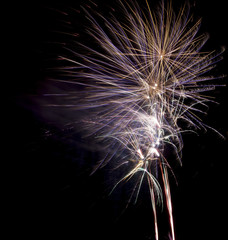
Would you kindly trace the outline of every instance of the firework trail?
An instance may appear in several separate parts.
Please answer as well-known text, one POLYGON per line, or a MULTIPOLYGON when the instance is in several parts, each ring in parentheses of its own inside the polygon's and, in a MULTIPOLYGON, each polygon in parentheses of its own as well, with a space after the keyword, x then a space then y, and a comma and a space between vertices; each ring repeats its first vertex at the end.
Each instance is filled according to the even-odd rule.
POLYGON ((88 131, 88 135, 92 136, 105 147, 106 154, 104 158, 95 169, 104 166, 108 161, 118 159, 118 168, 128 163, 129 169, 125 176, 118 181, 114 188, 121 182, 131 179, 136 173, 139 178, 135 189, 137 198, 143 179, 147 179, 151 198, 152 209, 154 216, 155 238, 159 240, 156 204, 165 202, 168 210, 172 239, 175 239, 169 179, 168 174, 172 172, 169 162, 165 155, 165 149, 171 148, 181 165, 181 151, 183 146, 181 134, 187 131, 194 131, 208 128, 197 115, 203 113, 203 109, 211 99, 201 92, 213 90, 216 86, 213 80, 220 78, 207 75, 209 71, 215 67, 215 63, 221 59, 221 52, 200 52, 208 38, 207 34, 197 35, 200 26, 201 20, 192 23, 193 18, 189 13, 189 7, 184 6, 176 16, 168 3, 166 8, 163 1, 154 15, 147 2, 147 10, 142 12, 137 4, 130 4, 119 1, 124 18, 123 24, 115 16, 111 15, 109 20, 96 12, 92 14, 85 10, 87 18, 92 26, 87 30, 90 37, 98 47, 94 48, 78 43, 79 47, 85 50, 88 54, 80 54, 71 47, 69 57, 60 57, 67 62, 69 67, 64 67, 63 71, 66 76, 73 79, 63 81, 80 85, 82 89, 78 95, 81 99, 77 104, 77 108, 88 111, 88 118, 83 120, 84 126, 88 131), (102 20, 102 25, 96 19, 102 20))

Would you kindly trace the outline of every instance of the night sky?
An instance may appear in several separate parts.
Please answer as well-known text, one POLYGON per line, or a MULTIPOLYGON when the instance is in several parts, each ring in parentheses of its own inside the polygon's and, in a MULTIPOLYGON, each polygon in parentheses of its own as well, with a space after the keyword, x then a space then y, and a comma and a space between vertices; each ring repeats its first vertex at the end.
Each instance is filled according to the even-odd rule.
MULTIPOLYGON (((8 154, 3 158, 9 165, 9 174, 6 182, 10 193, 7 208, 7 217, 11 232, 26 239, 44 238, 75 239, 94 239, 145 240, 154 239, 153 226, 153 215, 146 186, 143 187, 136 204, 131 203, 126 209, 131 183, 121 185, 109 197, 109 193, 119 174, 113 173, 109 165, 90 176, 92 168, 99 158, 99 153, 76 130, 81 127, 73 123, 78 115, 73 109, 48 107, 48 103, 67 101, 43 95, 50 93, 64 93, 75 90, 68 86, 64 86, 52 83, 49 78, 56 77, 54 67, 59 68, 59 62, 54 60, 62 53, 61 42, 73 42, 72 37, 59 33, 66 31, 83 34, 84 29, 82 15, 78 13, 82 1, 76 1, 50 2, 33 1, 25 4, 19 3, 13 7, 9 6, 9 11, 12 21, 11 32, 12 44, 16 50, 11 56, 11 62, 7 85, 7 107, 9 111, 7 150, 8 154), (64 28, 64 19, 71 19, 72 23, 69 29, 64 28), (69 15, 64 18, 64 13, 68 11, 69 15)), ((174 169, 178 185, 171 176, 171 186, 176 237, 177 240, 203 240, 225 239, 227 234, 227 173, 228 103, 228 87, 222 87, 215 90, 212 94, 220 104, 209 104, 208 115, 204 117, 204 122, 221 132, 225 139, 210 130, 206 133, 201 131, 198 136, 194 134, 187 134, 183 136, 184 146, 183 150, 182 167, 176 165, 174 169)), ((221 0, 213 1, 190 1, 195 18, 202 17, 202 25, 200 33, 207 32, 211 36, 206 45, 207 50, 219 49, 223 46, 228 47, 227 28, 228 21, 225 2, 221 0)), ((169 227, 167 214, 165 206, 163 211, 158 208, 161 240, 168 240, 169 227)), ((227 74, 228 59, 226 50, 224 58, 213 71, 214 75, 227 74)), ((100 1, 95 1, 103 12, 108 5, 115 9, 116 4, 113 0, 104 4, 100 1)), ((227 77, 221 80, 221 84, 227 84, 227 77)), ((84 1, 83 5, 93 5, 88 1, 84 1)), ((76 40, 84 37, 75 35, 76 40)))

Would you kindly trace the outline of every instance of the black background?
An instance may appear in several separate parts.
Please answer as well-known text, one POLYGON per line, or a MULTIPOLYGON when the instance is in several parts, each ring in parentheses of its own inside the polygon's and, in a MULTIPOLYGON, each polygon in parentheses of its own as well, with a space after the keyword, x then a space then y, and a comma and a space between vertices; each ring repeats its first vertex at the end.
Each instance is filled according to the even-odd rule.
MULTIPOLYGON (((83 239, 154 239, 153 226, 153 216, 148 195, 144 187, 136 205, 131 204, 125 209, 129 194, 128 185, 122 185, 110 197, 108 194, 114 181, 115 176, 109 177, 109 167, 99 170, 94 175, 89 176, 92 167, 96 161, 97 153, 89 150, 83 150, 81 144, 89 144, 76 133, 76 126, 68 123, 74 120, 76 113, 62 108, 58 109, 43 107, 49 101, 42 94, 64 90, 59 86, 50 87, 48 68, 54 66, 52 59, 58 57, 61 48, 59 42, 64 41, 65 36, 55 32, 64 29, 64 25, 62 21, 65 12, 69 11, 72 15, 75 9, 75 18, 71 32, 78 27, 77 31, 83 32, 83 27, 78 22, 81 16, 78 12, 83 1, 46 2, 35 2, 29 3, 19 3, 7 7, 10 23, 9 44, 11 49, 9 69, 6 79, 7 85, 7 137, 7 156, 2 158, 10 166, 5 183, 9 191, 6 209, 7 213, 6 220, 10 227, 8 232, 31 239, 38 238, 83 239)), ((205 122, 219 131, 226 137, 225 141, 211 130, 206 133, 201 132, 199 136, 195 135, 184 135, 183 166, 175 169, 178 187, 172 177, 171 185, 176 236, 176 240, 201 239, 224 239, 227 233, 227 133, 227 87, 216 89, 213 94, 220 104, 211 104, 205 122)), ((207 44, 208 49, 218 49, 222 46, 227 46, 227 17, 225 1, 190 1, 195 15, 203 18, 201 31, 210 33, 210 38, 207 44)), ((160 210, 159 219, 161 239, 168 239, 168 223, 167 212, 160 210)), ((227 50, 222 62, 218 64, 217 73, 227 74, 227 50)), ((96 2, 103 11, 108 5, 115 7, 114 0, 107 3, 96 2)), ((221 82, 226 83, 227 77, 221 82)))

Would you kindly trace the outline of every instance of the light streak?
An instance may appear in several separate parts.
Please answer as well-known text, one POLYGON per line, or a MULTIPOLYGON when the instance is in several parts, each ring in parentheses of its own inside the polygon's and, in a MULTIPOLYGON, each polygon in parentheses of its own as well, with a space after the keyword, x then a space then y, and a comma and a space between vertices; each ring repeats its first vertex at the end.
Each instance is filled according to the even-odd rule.
POLYGON ((72 57, 61 57, 71 65, 62 69, 71 80, 62 81, 79 85, 85 89, 78 93, 79 99, 77 109, 88 110, 88 117, 83 120, 84 126, 90 134, 105 146, 106 156, 98 166, 101 167, 111 160, 124 159, 117 169, 128 162, 132 164, 128 172, 115 185, 113 190, 122 182, 131 179, 136 173, 141 175, 139 187, 141 186, 143 178, 147 178, 154 218, 155 240, 159 240, 158 221, 156 211, 156 204, 163 202, 163 193, 165 197, 169 216, 172 239, 175 240, 173 214, 168 173, 170 166, 164 155, 164 149, 170 146, 175 152, 177 158, 181 164, 181 151, 183 146, 181 134, 185 132, 208 128, 196 114, 204 113, 203 109, 211 99, 200 93, 213 90, 217 85, 208 82, 217 79, 207 74, 221 58, 221 52, 200 52, 208 38, 205 34, 197 36, 201 20, 193 24, 188 7, 184 6, 176 16, 168 3, 166 9, 163 1, 160 6, 159 12, 153 13, 146 0, 147 10, 143 13, 137 5, 119 1, 125 20, 123 24, 112 14, 108 20, 96 11, 93 15, 84 9, 91 26, 88 30, 89 36, 99 46, 96 50, 79 42, 78 45, 88 51, 87 55, 78 53, 73 49, 68 49, 72 57), (104 24, 100 25, 94 16, 102 20, 104 24), (157 181, 161 175, 162 185, 157 181))

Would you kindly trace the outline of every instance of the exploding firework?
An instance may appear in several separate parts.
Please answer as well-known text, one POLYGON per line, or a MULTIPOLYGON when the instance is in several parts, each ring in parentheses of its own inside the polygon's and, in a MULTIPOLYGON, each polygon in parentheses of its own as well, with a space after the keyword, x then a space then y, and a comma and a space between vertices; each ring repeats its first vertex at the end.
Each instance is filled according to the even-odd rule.
POLYGON ((174 152, 177 160, 181 165, 181 153, 183 145, 181 136, 183 132, 211 128, 202 122, 198 115, 204 113, 203 109, 212 99, 202 93, 213 90, 218 85, 214 84, 214 80, 222 77, 214 77, 207 74, 221 58, 222 51, 203 52, 202 48, 209 37, 205 34, 197 35, 202 20, 193 23, 193 18, 189 12, 189 7, 184 6, 176 16, 170 4, 161 3, 157 12, 153 13, 146 0, 147 9, 143 12, 137 4, 130 4, 119 1, 124 18, 121 21, 111 13, 109 20, 97 12, 89 12, 83 8, 91 26, 87 31, 91 39, 98 47, 94 48, 78 42, 76 48, 68 48, 69 56, 61 57, 69 66, 62 69, 64 73, 70 80, 59 80, 80 86, 79 99, 75 109, 81 109, 89 113, 83 120, 84 127, 89 135, 104 146, 105 156, 94 169, 101 167, 111 160, 117 162, 117 169, 127 165, 129 169, 125 174, 115 185, 113 191, 119 183, 130 179, 137 174, 138 180, 135 189, 137 199, 143 179, 147 179, 154 217, 155 237, 158 240, 159 236, 156 204, 165 202, 168 210, 172 239, 175 239, 169 179, 168 175, 172 172, 169 160, 165 153, 167 148, 174 152), (83 49, 86 54, 82 54, 76 51, 77 48, 83 49), (97 19, 102 20, 100 24, 97 19))

